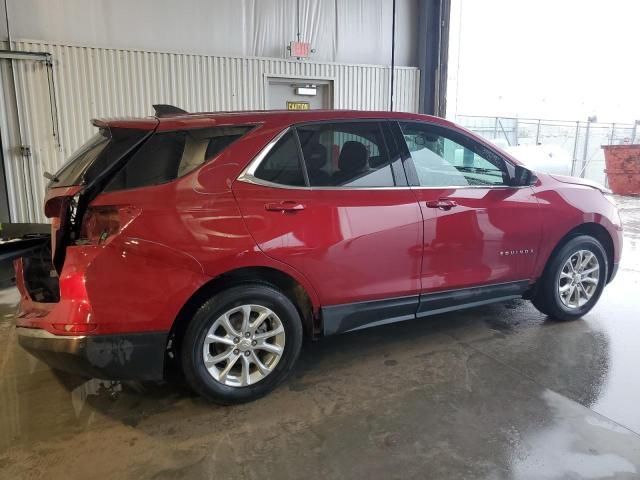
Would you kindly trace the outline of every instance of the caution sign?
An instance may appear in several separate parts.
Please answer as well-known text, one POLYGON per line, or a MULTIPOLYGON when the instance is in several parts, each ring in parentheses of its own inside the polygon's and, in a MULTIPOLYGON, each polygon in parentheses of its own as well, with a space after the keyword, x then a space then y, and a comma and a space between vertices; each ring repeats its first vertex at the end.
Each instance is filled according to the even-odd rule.
POLYGON ((310 110, 310 106, 309 102, 291 101, 287 101, 287 110, 293 110, 297 111, 306 110, 310 110))

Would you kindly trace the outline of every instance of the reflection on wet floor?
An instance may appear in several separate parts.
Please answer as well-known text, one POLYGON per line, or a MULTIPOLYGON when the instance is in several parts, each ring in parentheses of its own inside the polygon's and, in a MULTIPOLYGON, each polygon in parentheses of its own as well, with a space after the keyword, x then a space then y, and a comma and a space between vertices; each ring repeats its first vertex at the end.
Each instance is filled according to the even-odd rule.
POLYGON ((637 449, 631 444, 620 442, 621 437, 633 435, 627 430, 587 412, 583 415, 574 415, 575 406, 566 398, 551 391, 545 391, 543 398, 559 420, 554 426, 531 435, 528 439, 530 454, 520 461, 514 462, 514 478, 558 478, 560 472, 574 475, 578 478, 611 478, 638 474, 638 466, 628 459, 637 459, 637 449), (582 451, 576 449, 575 443, 583 438, 590 439, 589 448, 582 451), (616 449, 607 448, 611 443, 616 444, 616 449))
POLYGON ((624 259, 616 281, 607 288, 598 306, 582 321, 564 323, 549 321, 527 302, 518 301, 342 335, 306 345, 294 376, 270 396, 247 405, 225 408, 207 404, 176 380, 160 384, 88 380, 54 372, 17 347, 11 318, 17 297, 14 290, 0 291, 0 478, 212 478, 363 478, 640 478, 640 384, 637 377, 640 297, 640 200, 622 200, 622 211, 626 226, 624 259))
POLYGON ((89 395, 99 395, 104 394, 109 396, 112 398, 117 399, 118 395, 122 390, 122 386, 121 382, 97 379, 89 379, 78 386, 71 391, 71 400, 76 416, 79 417, 85 405, 89 395))

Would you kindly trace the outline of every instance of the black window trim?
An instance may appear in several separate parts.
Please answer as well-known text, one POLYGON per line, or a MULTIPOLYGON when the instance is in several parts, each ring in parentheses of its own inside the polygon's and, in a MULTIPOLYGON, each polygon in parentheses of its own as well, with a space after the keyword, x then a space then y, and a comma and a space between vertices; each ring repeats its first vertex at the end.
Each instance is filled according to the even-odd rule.
POLYGON ((296 144, 298 155, 298 162, 302 172, 304 181, 305 183, 305 187, 310 187, 310 182, 306 165, 306 163, 304 160, 304 156, 300 140, 298 133, 297 128, 292 128, 291 130, 293 133, 294 140, 296 144))
POLYGON ((395 120, 386 119, 386 120, 380 122, 380 126, 390 162, 395 186, 398 187, 408 187, 409 183, 404 164, 405 161, 403 147, 407 147, 404 141, 400 143, 394 131, 394 126, 395 120), (392 141, 397 152, 398 158, 400 160, 399 165, 393 157, 392 159, 391 150, 388 143, 392 141))
MULTIPOLYGON (((403 185, 399 185, 396 176, 392 161, 386 164, 391 169, 394 186, 310 186, 307 171, 297 130, 300 127, 322 124, 353 123, 376 122, 382 139, 382 147, 388 159, 391 159, 384 131, 382 129, 382 122, 395 122, 395 119, 375 118, 351 118, 347 119, 328 119, 293 123, 282 130, 253 158, 237 178, 237 181, 276 188, 299 190, 326 190, 331 191, 338 190, 342 191, 349 190, 386 190, 409 189, 408 177, 405 175, 407 182, 403 185), (255 176, 256 171, 262 162, 279 141, 292 129, 298 146, 298 158, 301 163, 303 174, 306 186, 298 186, 281 184, 261 179, 255 176)), ((398 144, 398 149, 402 152, 402 144, 398 144)))
MULTIPOLYGON (((516 186, 508 185, 470 185, 426 186, 419 185, 415 168, 412 163, 412 158, 400 127, 400 123, 411 123, 424 126, 432 127, 451 134, 453 138, 464 134, 459 131, 451 128, 447 126, 427 121, 423 121, 412 119, 393 119, 389 121, 395 124, 393 130, 396 136, 396 141, 400 142, 402 152, 403 164, 410 188, 415 189, 510 189, 529 188, 529 185, 516 186), (408 163, 411 167, 406 167, 408 163)), ((467 135, 468 143, 481 147, 493 153, 504 162, 507 169, 507 174, 511 176, 515 173, 515 164, 490 145, 478 142, 467 135)))

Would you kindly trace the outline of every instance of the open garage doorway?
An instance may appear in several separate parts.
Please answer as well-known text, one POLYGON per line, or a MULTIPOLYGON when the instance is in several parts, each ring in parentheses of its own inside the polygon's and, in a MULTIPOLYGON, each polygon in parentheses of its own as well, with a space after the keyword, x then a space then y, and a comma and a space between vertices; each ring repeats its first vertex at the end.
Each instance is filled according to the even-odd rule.
POLYGON ((333 81, 325 79, 289 78, 282 78, 266 77, 266 97, 265 101, 267 109, 292 110, 333 109, 333 81))

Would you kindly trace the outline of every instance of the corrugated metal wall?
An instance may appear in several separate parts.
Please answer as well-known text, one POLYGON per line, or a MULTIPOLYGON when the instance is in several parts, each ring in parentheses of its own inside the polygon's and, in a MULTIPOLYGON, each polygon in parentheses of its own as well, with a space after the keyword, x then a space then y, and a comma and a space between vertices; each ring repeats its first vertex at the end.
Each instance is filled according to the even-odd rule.
MULTIPOLYGON (((237 58, 58 45, 38 42, 16 42, 14 49, 29 51, 44 51, 52 53, 59 135, 54 137, 56 112, 51 107, 47 67, 43 62, 15 61, 15 78, 23 145, 31 146, 31 157, 22 157, 16 145, 3 144, 12 221, 43 221, 42 204, 46 181, 42 175, 44 171, 55 172, 64 160, 95 131, 88 121, 96 117, 128 116, 146 116, 152 114, 152 103, 167 103, 177 105, 189 111, 215 111, 265 108, 265 78, 269 76, 296 77, 333 80, 334 108, 345 109, 384 110, 388 108, 390 77, 390 68, 383 66, 357 65, 288 61, 283 59, 237 58)), ((394 107, 401 111, 418 111, 419 70, 409 67, 398 67, 396 71, 394 107)))

